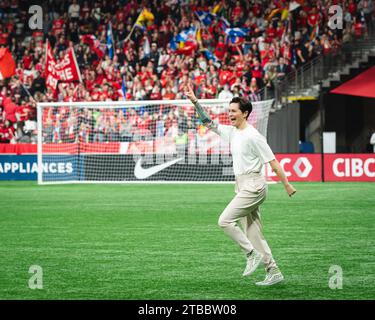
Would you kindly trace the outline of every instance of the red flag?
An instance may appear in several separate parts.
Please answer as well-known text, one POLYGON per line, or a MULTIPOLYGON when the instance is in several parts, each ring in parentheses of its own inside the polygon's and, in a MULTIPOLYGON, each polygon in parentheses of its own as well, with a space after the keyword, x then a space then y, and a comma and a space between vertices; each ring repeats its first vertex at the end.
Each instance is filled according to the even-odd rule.
POLYGON ((197 49, 197 44, 189 41, 186 41, 184 44, 184 45, 177 49, 177 53, 179 54, 188 55, 192 55, 197 49))
POLYGON ((84 43, 89 45, 90 49, 94 51, 99 58, 100 59, 104 57, 106 50, 106 44, 101 43, 94 35, 83 35, 82 34, 81 39, 84 43))
POLYGON ((50 88, 55 92, 58 82, 58 81, 65 82, 82 81, 80 71, 77 64, 74 53, 73 48, 69 48, 67 52, 62 59, 56 62, 53 55, 52 48, 47 40, 46 47, 46 59, 45 72, 46 86, 50 88))
POLYGON ((73 48, 69 48, 67 52, 63 57, 61 60, 57 61, 55 67, 59 80, 65 82, 79 81, 81 82, 82 81, 80 71, 77 64, 73 48))
POLYGON ((16 73, 16 64, 8 48, 0 48, 0 80, 10 77, 16 73))
POLYGON ((52 89, 53 92, 55 93, 58 81, 58 77, 56 73, 55 67, 56 63, 53 54, 52 49, 48 40, 47 39, 46 46, 46 50, 45 69, 44 73, 45 72, 44 76, 46 80, 46 86, 52 89))

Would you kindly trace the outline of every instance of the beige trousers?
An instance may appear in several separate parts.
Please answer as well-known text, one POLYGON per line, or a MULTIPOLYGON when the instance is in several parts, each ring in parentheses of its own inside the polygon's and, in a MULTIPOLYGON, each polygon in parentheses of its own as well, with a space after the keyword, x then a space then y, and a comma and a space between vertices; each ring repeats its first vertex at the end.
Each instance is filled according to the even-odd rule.
POLYGON ((263 262, 266 269, 276 266, 270 249, 263 235, 259 206, 265 200, 268 190, 267 184, 263 176, 256 173, 236 176, 236 182, 235 189, 236 195, 224 210, 219 218, 218 224, 224 231, 228 235, 235 241, 246 254, 250 252, 255 248, 259 252, 263 254, 263 262), (242 229, 237 223, 242 222, 242 229))

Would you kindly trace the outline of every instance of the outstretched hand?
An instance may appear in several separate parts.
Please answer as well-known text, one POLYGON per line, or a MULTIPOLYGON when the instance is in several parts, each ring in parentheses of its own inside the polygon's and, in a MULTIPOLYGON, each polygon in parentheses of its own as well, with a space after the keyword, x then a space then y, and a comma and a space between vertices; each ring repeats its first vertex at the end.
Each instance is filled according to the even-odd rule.
POLYGON ((195 95, 194 91, 190 83, 188 83, 185 87, 185 93, 184 91, 185 96, 189 98, 192 102, 194 102, 198 100, 195 95))
POLYGON ((291 197, 298 191, 290 184, 289 184, 285 186, 286 192, 288 193, 289 197, 291 197))

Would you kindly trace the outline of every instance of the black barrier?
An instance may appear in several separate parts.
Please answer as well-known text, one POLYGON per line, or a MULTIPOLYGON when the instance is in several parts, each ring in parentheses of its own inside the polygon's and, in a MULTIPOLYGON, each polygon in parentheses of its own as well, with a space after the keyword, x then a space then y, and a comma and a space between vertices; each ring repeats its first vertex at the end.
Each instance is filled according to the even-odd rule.
POLYGON ((226 161, 222 161, 219 155, 206 155, 203 159, 198 156, 190 157, 173 157, 159 158, 158 155, 150 155, 143 157, 139 155, 111 155, 103 154, 101 155, 85 155, 84 162, 84 179, 87 181, 233 181, 234 178, 231 161, 226 161))

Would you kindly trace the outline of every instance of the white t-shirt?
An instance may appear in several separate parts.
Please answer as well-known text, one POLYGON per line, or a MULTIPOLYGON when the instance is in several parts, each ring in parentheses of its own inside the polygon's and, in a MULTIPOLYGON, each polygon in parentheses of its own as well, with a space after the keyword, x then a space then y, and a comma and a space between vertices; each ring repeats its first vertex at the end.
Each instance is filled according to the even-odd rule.
POLYGON ((275 157, 264 136, 261 135, 252 125, 248 125, 244 130, 240 130, 233 126, 227 125, 218 125, 218 134, 224 139, 230 142, 230 148, 233 160, 233 169, 235 175, 252 173, 261 171, 263 164, 267 163, 275 159, 275 157))
POLYGON ((219 93, 218 98, 221 99, 231 99, 233 98, 233 94, 228 90, 223 90, 219 93))
POLYGON ((80 5, 78 4, 71 4, 68 9, 68 13, 71 18, 79 18, 80 10, 80 5))

